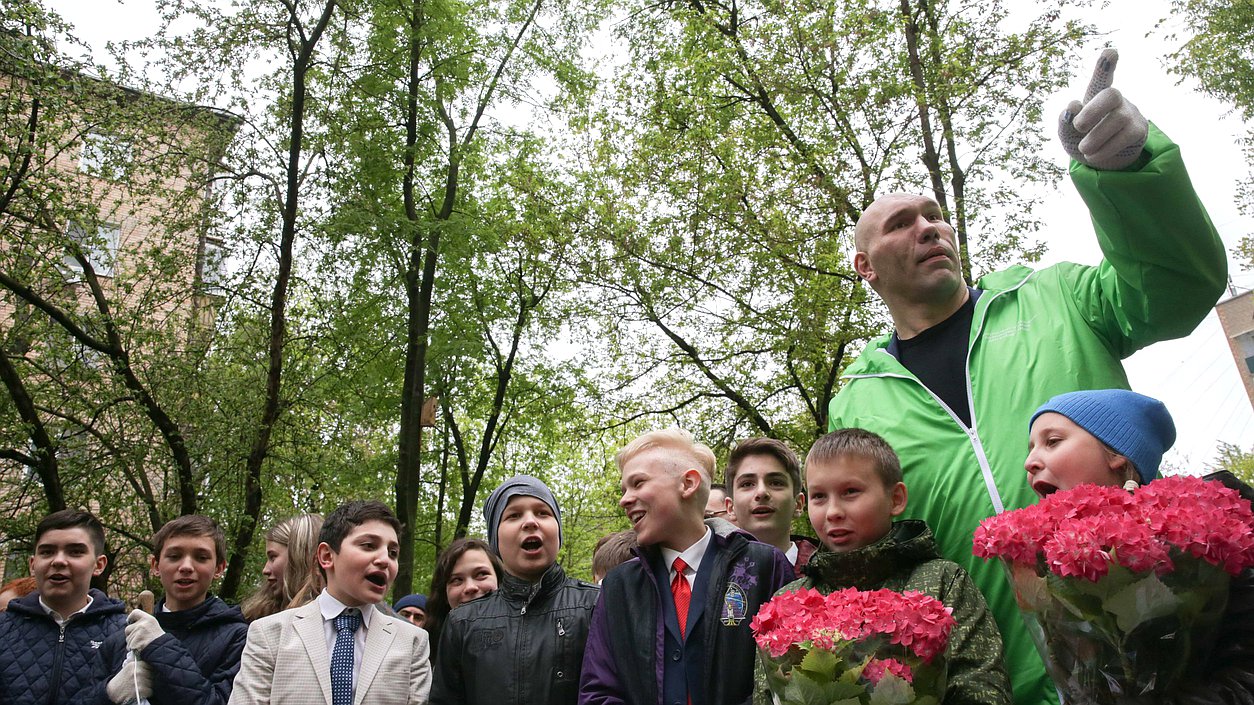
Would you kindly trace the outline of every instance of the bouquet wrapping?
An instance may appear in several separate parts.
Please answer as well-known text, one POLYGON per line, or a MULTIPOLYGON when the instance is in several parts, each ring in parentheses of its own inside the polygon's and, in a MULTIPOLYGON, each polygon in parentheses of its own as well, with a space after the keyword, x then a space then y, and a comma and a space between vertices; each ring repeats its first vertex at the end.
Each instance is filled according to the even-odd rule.
POLYGON ((1067 705, 1108 704, 1169 694, 1187 678, 1195 678, 1226 605, 1230 578, 1254 564, 1254 513, 1236 492, 1217 483, 1182 476, 1161 478, 1132 493, 1120 488, 1085 485, 1050 495, 1038 504, 985 519, 974 534, 974 555, 1003 560, 1020 606, 1049 672, 1067 705))
POLYGON ((791 705, 818 703, 846 705, 926 705, 939 703, 945 688, 945 668, 943 655, 954 621, 950 609, 932 597, 917 592, 865 591, 849 588, 824 595, 810 588, 778 595, 761 607, 751 624, 768 684, 776 702, 791 705))

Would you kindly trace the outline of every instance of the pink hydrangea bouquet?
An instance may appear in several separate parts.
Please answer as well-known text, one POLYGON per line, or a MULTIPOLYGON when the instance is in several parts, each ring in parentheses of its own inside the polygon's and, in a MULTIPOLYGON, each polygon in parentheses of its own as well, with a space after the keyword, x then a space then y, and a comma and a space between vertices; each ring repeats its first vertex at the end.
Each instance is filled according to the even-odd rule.
POLYGON ((782 594, 763 605, 751 623, 768 683, 776 702, 791 705, 818 703, 855 703, 883 705, 934 705, 940 701, 945 685, 944 651, 954 622, 950 609, 934 598, 917 592, 863 591, 851 588, 824 595, 811 588, 782 594))
POLYGON ((1106 704, 1169 693, 1186 678, 1194 678, 1226 605, 1230 577, 1254 565, 1254 517, 1248 503, 1220 483, 1180 476, 1161 478, 1131 493, 1121 488, 1084 485, 1050 495, 1036 505, 987 518, 974 533, 974 555, 1004 561, 1022 610, 1053 679, 1068 705, 1087 703, 1106 704))

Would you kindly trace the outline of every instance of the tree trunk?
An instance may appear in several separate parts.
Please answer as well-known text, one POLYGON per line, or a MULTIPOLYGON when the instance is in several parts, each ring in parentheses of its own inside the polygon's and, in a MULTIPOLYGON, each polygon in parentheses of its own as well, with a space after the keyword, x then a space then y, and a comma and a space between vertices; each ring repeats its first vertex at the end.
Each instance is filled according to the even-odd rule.
MULTIPOLYGON (((286 339, 286 305, 291 276, 299 199, 308 71, 313 60, 313 52, 328 24, 338 0, 327 0, 313 30, 300 44, 293 68, 290 137, 286 170, 286 184, 277 275, 272 294, 268 362, 263 409, 245 467, 244 510, 236 526, 228 566, 222 582, 221 593, 224 598, 234 598, 241 584, 247 551, 252 542, 262 507, 262 468, 269 454, 271 436, 282 409, 281 390, 284 350, 286 339)), ((293 7, 288 29, 290 34, 297 28, 301 37, 305 36, 293 7)))

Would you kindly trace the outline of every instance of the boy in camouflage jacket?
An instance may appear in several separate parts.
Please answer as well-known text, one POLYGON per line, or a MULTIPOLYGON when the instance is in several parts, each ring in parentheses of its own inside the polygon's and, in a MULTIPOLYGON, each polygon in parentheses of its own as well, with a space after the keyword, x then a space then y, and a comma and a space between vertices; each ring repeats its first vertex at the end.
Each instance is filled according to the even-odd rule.
MULTIPOLYGON (((865 590, 917 591, 935 598, 952 609, 956 624, 950 634, 945 656, 949 678, 942 705, 1009 705, 1012 701, 1010 685, 1004 667, 1001 635, 981 593, 964 570, 952 562, 939 557, 932 533, 924 522, 916 520, 893 521, 906 507, 907 494, 899 461, 891 447, 879 435, 860 429, 843 429, 825 435, 814 444, 806 460, 805 476, 810 520, 823 546, 802 569, 804 577, 782 588, 780 593, 813 587, 824 594, 850 587, 865 590)), ((763 668, 759 661, 755 703, 771 703, 763 668)))

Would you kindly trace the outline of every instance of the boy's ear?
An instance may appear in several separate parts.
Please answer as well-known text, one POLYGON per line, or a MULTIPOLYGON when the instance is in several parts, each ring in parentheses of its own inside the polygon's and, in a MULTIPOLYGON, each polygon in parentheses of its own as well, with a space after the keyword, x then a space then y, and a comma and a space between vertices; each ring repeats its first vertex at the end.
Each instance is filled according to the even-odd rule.
POLYGON ((107 565, 108 561, 107 555, 103 554, 99 554, 96 558, 92 573, 93 577, 101 575, 107 565))
POLYGON ((903 482, 897 482, 893 487, 890 494, 891 502, 891 508, 890 512, 891 516, 899 516, 905 509, 907 504, 908 494, 906 486, 903 482))
POLYGON ((1122 479, 1128 472, 1128 459, 1124 456, 1120 454, 1112 452, 1108 452, 1108 468, 1122 479))
POLYGON ((315 556, 317 564, 325 571, 331 570, 334 566, 336 554, 326 542, 320 542, 316 549, 315 556))
POLYGON ((796 495, 793 516, 794 518, 802 516, 805 513, 806 501, 805 493, 801 492, 796 495))
POLYGON ((215 569, 214 579, 220 578, 224 572, 226 567, 226 560, 220 557, 216 565, 216 571, 215 569))
POLYGON ((702 478, 701 472, 695 468, 690 467, 682 472, 681 479, 681 499, 687 500, 693 497, 701 484, 702 478))
POLYGON ((154 576, 158 576, 158 571, 159 559, 157 555, 150 555, 150 564, 152 573, 154 576))

